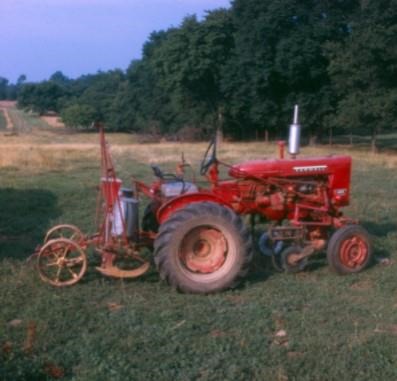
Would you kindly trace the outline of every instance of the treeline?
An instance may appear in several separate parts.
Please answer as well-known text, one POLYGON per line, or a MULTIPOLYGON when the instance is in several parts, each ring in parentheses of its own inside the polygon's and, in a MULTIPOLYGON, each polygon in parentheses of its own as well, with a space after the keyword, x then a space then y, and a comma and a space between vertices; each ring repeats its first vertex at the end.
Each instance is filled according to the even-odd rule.
POLYGON ((16 84, 10 83, 8 79, 4 77, 0 76, 0 100, 8 100, 15 101, 21 89, 23 84, 26 80, 26 76, 25 75, 21 75, 18 79, 16 84))
POLYGON ((221 127, 224 134, 236 139, 243 139, 285 136, 294 103, 299 103, 306 135, 313 140, 336 133, 372 134, 375 139, 377 132, 396 130, 397 112, 397 0, 233 0, 230 9, 211 10, 201 22, 194 16, 186 17, 179 27, 152 33, 144 45, 141 59, 132 61, 126 72, 116 70, 89 75, 72 80, 57 72, 47 81, 39 83, 24 83, 18 94, 19 107, 32 108, 40 113, 50 110, 59 112, 67 125, 86 128, 94 119, 103 121, 111 130, 169 134, 184 131, 202 134, 221 127))

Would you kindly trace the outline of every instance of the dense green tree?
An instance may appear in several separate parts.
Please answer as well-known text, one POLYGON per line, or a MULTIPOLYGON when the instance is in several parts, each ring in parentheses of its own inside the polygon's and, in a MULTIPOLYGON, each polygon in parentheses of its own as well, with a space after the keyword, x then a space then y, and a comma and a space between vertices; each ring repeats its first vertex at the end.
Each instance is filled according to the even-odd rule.
POLYGON ((163 116, 166 103, 167 103, 166 94, 159 91, 149 67, 141 61, 133 61, 127 71, 127 80, 121 83, 118 91, 111 105, 110 112, 110 125, 113 130, 125 130, 139 132, 159 132, 160 124, 163 116))
POLYGON ((18 98, 18 105, 23 108, 29 108, 39 113, 44 113, 50 111, 60 112, 67 120, 66 122, 72 126, 84 127, 89 125, 94 119, 107 122, 110 120, 112 111, 112 104, 119 90, 119 87, 125 77, 124 73, 120 70, 113 70, 108 72, 99 72, 94 75, 86 75, 74 80, 69 79, 60 71, 54 73, 49 80, 38 83, 27 83, 22 85, 18 98), (76 114, 79 109, 83 114, 81 118, 77 118, 76 114))
POLYGON ((230 12, 226 10, 219 10, 208 13, 204 21, 200 22, 193 16, 186 18, 178 29, 170 29, 157 48, 152 50, 152 55, 147 59, 149 64, 161 90, 168 94, 170 101, 167 108, 173 117, 172 123, 176 129, 186 125, 205 127, 216 125, 216 121, 224 105, 224 99, 221 87, 222 72, 234 45, 233 32, 233 25, 230 12))
POLYGON ((8 79, 4 78, 5 77, 0 77, 0 100, 2 100, 7 99, 7 95, 8 83, 9 83, 8 79))
POLYGON ((124 74, 120 69, 107 72, 98 72, 93 79, 90 84, 82 93, 79 97, 79 101, 83 104, 88 105, 95 110, 97 120, 107 121, 109 115, 112 102, 119 88, 121 82, 124 78, 124 74))
POLYGON ((61 116, 62 120, 67 126, 75 128, 86 128, 90 127, 92 123, 96 120, 96 112, 94 108, 88 105, 80 104, 73 104, 66 107, 61 111, 61 116))
POLYGON ((37 84, 29 83, 22 85, 20 92, 19 90, 18 99, 18 107, 23 108, 32 108, 35 101, 35 91, 37 87, 37 84))
POLYGON ((172 91, 166 91, 162 85, 160 80, 153 67, 152 60, 157 54, 159 48, 165 41, 170 31, 153 32, 143 47, 143 56, 141 60, 133 60, 126 73, 126 80, 121 83, 118 91, 112 103, 109 123, 113 130, 126 130, 139 132, 152 133, 166 132, 173 129, 174 114, 169 95, 172 91))
POLYGON ((17 86, 19 87, 23 86, 23 85, 26 81, 27 80, 27 76, 24 74, 22 74, 18 77, 17 82, 17 86))
POLYGON ((49 80, 61 86, 66 87, 70 84, 70 79, 66 76, 60 71, 57 71, 51 75, 49 80))
POLYGON ((357 5, 357 1, 335 1, 315 0, 300 2, 293 0, 235 0, 231 11, 233 15, 236 31, 235 35, 236 47, 235 52, 228 64, 223 83, 228 100, 227 113, 230 121, 239 128, 241 137, 252 135, 253 130, 269 130, 279 135, 286 135, 279 129, 289 124, 293 103, 299 103, 303 112, 305 125, 312 134, 321 132, 320 128, 325 118, 332 110, 334 99, 327 70, 328 60, 324 53, 324 48, 329 41, 338 41, 346 37, 348 30, 348 23, 357 5))
POLYGON ((225 134, 240 139, 269 136, 285 138, 294 103, 300 104, 304 134, 313 141, 327 131, 372 133, 375 138, 378 131, 395 129, 397 117, 397 65, 397 0, 307 0, 233 0, 230 9, 211 10, 201 21, 194 16, 186 17, 180 26, 152 33, 143 47, 141 59, 132 61, 126 72, 115 70, 82 76, 72 80, 59 71, 54 73, 49 80, 37 84, 21 83, 18 99, 20 105, 41 112, 49 110, 59 111, 66 122, 72 126, 87 127, 93 119, 103 121, 110 130, 173 134, 182 129, 191 128, 209 133, 221 125, 225 134))
POLYGON ((362 1, 360 9, 350 27, 349 37, 339 43, 330 45, 329 54, 331 58, 329 69, 333 85, 338 95, 336 114, 333 123, 336 127, 344 127, 352 132, 359 134, 372 134, 372 150, 376 151, 376 136, 382 130, 391 130, 397 128, 397 0, 382 0, 377 2, 371 1, 362 1))
POLYGON ((10 83, 9 80, 3 77, 0 77, 0 100, 16 100, 19 92, 23 83, 26 79, 26 76, 22 75, 18 79, 16 84, 10 83))
POLYGON ((59 111, 58 106, 58 100, 65 95, 65 91, 63 87, 53 82, 49 81, 44 81, 38 84, 27 84, 22 87, 19 94, 18 99, 18 103, 20 107, 25 108, 30 108, 40 114, 50 111, 56 112, 59 111))

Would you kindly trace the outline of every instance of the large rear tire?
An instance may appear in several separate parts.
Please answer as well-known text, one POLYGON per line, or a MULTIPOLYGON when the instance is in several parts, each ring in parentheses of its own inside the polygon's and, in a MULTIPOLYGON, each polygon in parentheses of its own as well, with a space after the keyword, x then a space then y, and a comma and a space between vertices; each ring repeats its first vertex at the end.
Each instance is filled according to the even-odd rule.
POLYGON ((341 275, 345 274, 361 272, 370 262, 372 258, 372 250, 369 236, 366 230, 359 225, 345 225, 334 232, 329 241, 327 251, 327 257, 328 263, 332 270, 341 275))
POLYGON ((249 231, 239 216, 234 213, 231 209, 212 202, 201 202, 192 204, 176 212, 164 223, 160 226, 159 233, 154 243, 155 253, 154 259, 161 277, 174 287, 184 292, 195 293, 212 293, 236 286, 243 277, 247 274, 252 257, 252 243, 249 231))

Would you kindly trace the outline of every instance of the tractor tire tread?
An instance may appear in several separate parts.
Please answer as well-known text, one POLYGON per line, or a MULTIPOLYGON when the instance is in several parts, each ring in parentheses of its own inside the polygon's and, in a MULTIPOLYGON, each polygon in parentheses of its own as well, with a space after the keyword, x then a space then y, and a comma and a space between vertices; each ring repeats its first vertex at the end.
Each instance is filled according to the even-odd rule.
POLYGON ((372 248, 370 242, 370 238, 368 233, 362 226, 358 225, 345 225, 335 231, 332 235, 328 243, 327 252, 327 258, 328 264, 332 271, 340 275, 343 275, 360 272, 366 267, 368 266, 372 259, 372 248), (368 254, 366 259, 364 263, 356 269, 353 270, 348 268, 342 264, 339 258, 339 254, 340 244, 344 239, 348 237, 353 234, 357 234, 363 237, 367 243, 368 247, 368 254))
POLYGON ((251 236, 249 230, 238 215, 228 207, 211 202, 199 202, 193 203, 182 209, 177 211, 166 221, 160 227, 159 232, 154 244, 154 261, 162 279, 175 288, 183 292, 194 293, 211 293, 235 287, 247 273, 253 256, 252 243, 251 236), (171 258, 177 250, 178 243, 175 243, 175 235, 180 228, 184 226, 187 222, 193 219, 199 220, 201 216, 217 219, 221 221, 236 233, 234 238, 238 247, 238 252, 235 266, 239 268, 233 268, 233 273, 231 277, 225 276, 226 280, 221 279, 210 284, 194 282, 183 276, 177 271, 171 258))

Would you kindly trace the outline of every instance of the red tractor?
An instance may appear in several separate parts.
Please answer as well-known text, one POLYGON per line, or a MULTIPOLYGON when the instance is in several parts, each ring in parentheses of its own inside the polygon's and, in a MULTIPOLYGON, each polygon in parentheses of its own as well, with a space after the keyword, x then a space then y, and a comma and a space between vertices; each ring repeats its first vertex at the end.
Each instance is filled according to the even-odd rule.
POLYGON ((42 278, 56 285, 69 285, 79 280, 86 269, 86 258, 81 259, 81 252, 92 242, 102 257, 102 265, 97 269, 105 275, 116 277, 132 277, 140 275, 148 269, 148 264, 143 262, 138 269, 122 270, 114 265, 120 253, 139 260, 139 248, 145 246, 154 247, 154 261, 162 279, 181 291, 196 293, 210 293, 233 287, 247 274, 253 256, 252 231, 243 221, 242 216, 250 216, 253 224, 258 217, 270 223, 267 231, 262 234, 259 240, 259 251, 271 258, 276 268, 294 273, 303 269, 312 255, 325 250, 330 267, 339 274, 355 273, 365 268, 371 259, 371 247, 367 232, 354 220, 344 217, 340 209, 349 204, 350 190, 351 160, 349 156, 332 156, 297 158, 299 152, 300 126, 298 122, 298 107, 295 106, 293 123, 290 127, 289 152, 291 158, 284 158, 284 143, 280 142, 280 159, 256 160, 230 165, 221 162, 217 157, 217 146, 216 139, 211 140, 200 165, 200 174, 207 177, 210 187, 202 188, 184 179, 184 159, 174 174, 163 173, 156 165, 152 167, 157 180, 150 186, 133 179, 133 191, 120 191, 120 181, 116 178, 110 156, 102 141, 102 193, 104 201, 104 218, 98 234, 90 238, 84 237, 77 228, 71 228, 75 237, 53 239, 52 232, 62 230, 58 228, 53 229, 39 253, 39 270, 42 278), (139 196, 141 192, 152 199, 145 210, 140 229, 138 219, 139 196), (78 254, 70 257, 69 261, 61 258, 69 250, 65 240, 78 247, 78 254), (228 179, 219 180, 219 165, 228 167, 228 179), (46 269, 56 267, 55 275, 46 275, 46 269), (75 272, 74 267, 85 268, 75 272))

